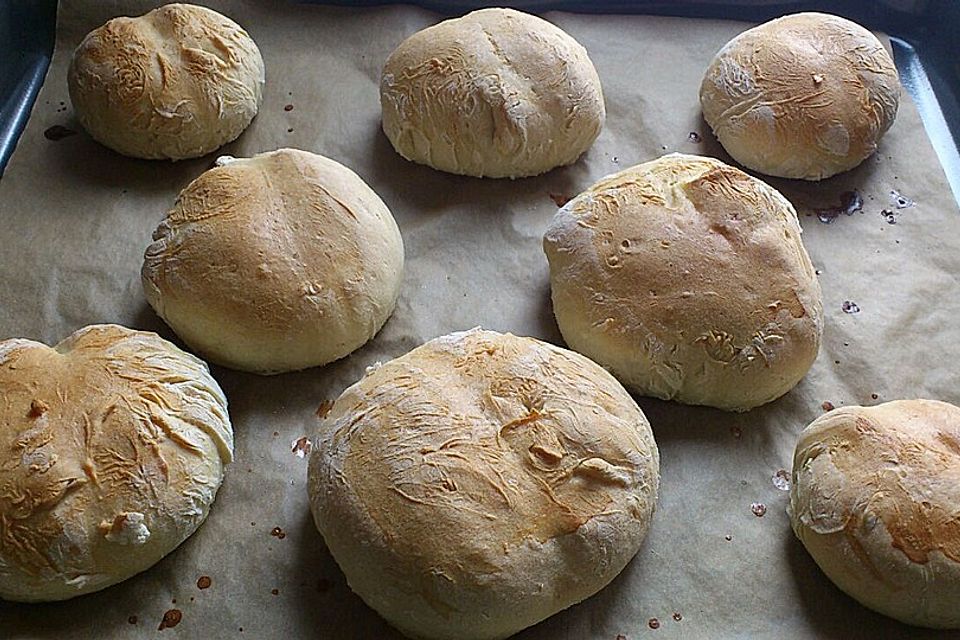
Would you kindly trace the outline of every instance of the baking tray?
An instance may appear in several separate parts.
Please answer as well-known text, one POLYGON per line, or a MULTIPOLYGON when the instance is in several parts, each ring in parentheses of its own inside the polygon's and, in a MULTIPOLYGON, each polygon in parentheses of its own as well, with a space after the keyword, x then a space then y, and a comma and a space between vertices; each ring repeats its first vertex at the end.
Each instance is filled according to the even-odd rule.
MULTIPOLYGON (((676 0, 672 1, 640 0, 534 0, 494 3, 469 0, 412 0, 407 3, 448 15, 460 14, 483 6, 511 6, 535 13, 554 10, 590 13, 628 13, 686 17, 713 18, 760 22, 788 13, 803 11, 825 11, 846 17, 875 30, 883 31, 890 35, 895 61, 903 84, 917 105, 927 132, 946 174, 955 199, 960 203, 960 62, 957 57, 956 35, 960 30, 960 3, 952 0, 833 0, 829 1, 723 0, 676 0)), ((57 0, 8 0, 0 6, 0 142, 0 177, 29 116, 49 64, 53 48, 57 0)), ((374 0, 334 0, 323 3, 345 6, 372 6, 392 3, 374 0)))
MULTIPOLYGON (((358 608, 356 596, 345 595, 346 587, 331 558, 323 551, 319 537, 303 509, 304 491, 289 490, 284 495, 295 495, 296 499, 280 505, 275 509, 271 506, 256 515, 256 529, 251 519, 249 530, 245 525, 243 534, 235 538, 226 538, 226 527, 236 519, 227 517, 231 509, 236 510, 237 505, 269 494, 245 490, 244 487, 253 487, 255 483, 246 484, 238 480, 242 473, 252 473, 253 468, 261 468, 280 459, 292 466, 303 461, 289 462, 294 459, 286 443, 290 442, 288 430, 284 431, 282 439, 274 432, 273 441, 268 434, 258 440, 273 443, 264 448, 268 451, 243 468, 239 464, 231 469, 238 481, 227 483, 218 507, 218 518, 209 520, 198 536, 178 550, 178 557, 156 568, 151 575, 125 583, 124 586, 87 598, 82 602, 37 607, 4 607, 0 609, 0 638, 70 637, 71 638, 132 636, 134 627, 127 631, 127 620, 140 618, 138 624, 143 634, 152 634, 160 618, 155 609, 159 606, 167 607, 171 597, 176 605, 176 598, 197 596, 197 604, 189 604, 188 622, 163 636, 196 638, 203 637, 189 624, 203 620, 204 607, 212 608, 225 605, 229 597, 220 602, 210 599, 200 605, 200 593, 193 591, 196 575, 192 575, 193 570, 204 567, 204 572, 209 571, 222 585, 229 575, 231 581, 242 575, 244 581, 258 597, 243 602, 251 617, 268 618, 269 608, 279 601, 301 607, 296 612, 302 614, 288 616, 290 626, 305 629, 312 625, 316 626, 316 633, 283 633, 278 628, 275 633, 253 632, 254 627, 246 626, 248 620, 237 616, 237 633, 241 624, 246 628, 245 637, 328 637, 383 638, 387 632, 378 617, 370 615, 370 611, 358 608), (273 545, 275 538, 268 534, 270 526, 279 523, 289 532, 284 552, 277 550, 275 555, 268 545, 269 557, 281 559, 265 562, 258 567, 261 571, 249 571, 247 567, 242 572, 236 570, 236 564, 225 564, 224 567, 234 567, 232 574, 218 565, 197 561, 203 548, 199 540, 230 539, 231 553, 237 556, 251 557, 250 549, 256 549, 256 553, 261 553, 263 544, 273 545), (37 632, 20 624, 20 628, 27 630, 18 634, 4 634, 2 622, 14 623, 18 618, 34 622, 37 632), (276 599, 269 587, 283 586, 283 600, 276 599), (170 587, 169 593, 165 589, 158 589, 152 577, 159 576, 165 587, 170 587), (324 582, 323 592, 319 594, 321 582, 317 581, 318 570, 324 581, 330 579, 330 582, 324 582), (282 580, 271 572, 284 571, 282 580), (132 600, 138 603, 133 608, 128 605, 132 600), (47 619, 56 621, 44 627, 47 619), (295 518, 290 507, 297 509, 295 518), (117 604, 118 600, 128 604, 117 604), (123 596, 114 598, 115 593, 123 596)), ((643 400, 644 409, 664 435, 663 451, 696 450, 712 443, 724 443, 724 453, 729 453, 731 461, 748 460, 751 474, 742 479, 739 475, 715 475, 709 471, 702 476, 690 473, 693 468, 700 469, 700 464, 706 463, 704 468, 710 469, 709 460, 697 459, 694 455, 682 460, 679 456, 664 456, 673 461, 672 472, 669 467, 664 467, 665 472, 673 473, 670 481, 664 484, 663 515, 674 513, 705 513, 714 494, 714 487, 723 487, 723 490, 736 492, 743 502, 743 509, 713 516, 737 522, 737 529, 719 528, 718 520, 704 519, 704 524, 722 549, 709 547, 722 564, 751 570, 760 585, 765 575, 772 572, 764 571, 764 564, 785 559, 787 566, 795 575, 792 577, 797 584, 792 586, 790 592, 794 597, 779 597, 780 593, 773 589, 757 589, 749 592, 773 594, 767 601, 778 599, 787 604, 777 611, 781 614, 790 610, 816 612, 816 620, 809 621, 807 637, 833 637, 848 640, 854 635, 831 635, 829 620, 845 620, 844 632, 857 632, 855 638, 940 638, 942 635, 905 628, 886 620, 889 626, 871 625, 878 618, 862 608, 852 607, 850 601, 841 596, 817 570, 800 545, 788 531, 782 509, 772 509, 763 521, 754 517, 747 508, 751 500, 763 493, 760 483, 769 493, 779 489, 772 488, 767 474, 787 459, 781 450, 763 459, 752 459, 752 443, 763 442, 770 433, 782 432, 783 428, 775 425, 770 430, 754 430, 741 432, 739 427, 731 427, 728 432, 728 423, 739 424, 735 418, 704 409, 667 407, 662 402, 643 400), (690 491, 685 497, 688 504, 695 503, 700 510, 685 511, 676 499, 678 492, 670 493, 692 477, 708 477, 715 481, 696 486, 697 491, 690 491), (772 553, 758 554, 753 546, 745 543, 753 538, 785 543, 786 554, 780 548, 762 547, 772 553), (679 435, 672 428, 689 419, 711 422, 710 429, 688 430, 679 435), (726 545, 720 535, 729 531, 737 534, 735 543, 726 545), (743 435, 744 443, 751 442, 751 448, 726 446, 743 435), (777 536, 762 533, 775 525, 782 534, 777 536)), ((194 172, 205 160, 196 161, 191 165, 184 163, 135 163, 140 168, 131 172, 135 185, 129 185, 122 181, 105 182, 103 176, 113 176, 102 168, 114 167, 114 161, 127 163, 84 141, 81 135, 59 145, 45 144, 40 134, 47 125, 70 116, 58 114, 69 109, 60 100, 66 100, 62 69, 57 63, 49 85, 44 90, 42 102, 37 106, 27 137, 36 139, 24 143, 18 152, 21 155, 12 164, 4 185, 7 194, 14 194, 1 203, 0 216, 8 214, 6 235, 9 250, 6 252, 14 257, 19 252, 18 246, 30 246, 30 237, 17 236, 16 230, 29 227, 33 231, 41 230, 46 225, 46 230, 67 228, 62 223, 69 223, 72 215, 79 215, 84 211, 96 211, 98 215, 85 218, 96 219, 104 228, 109 228, 108 221, 120 218, 139 218, 145 223, 143 229, 126 237, 129 239, 117 240, 109 248, 119 248, 121 253, 135 254, 130 262, 139 266, 136 243, 128 240, 133 237, 145 237, 148 222, 151 230, 153 215, 159 215, 163 207, 155 206, 164 200, 146 191, 165 192, 172 198, 172 178, 179 180, 194 172), (56 192, 57 177, 78 177, 78 166, 80 179, 76 180, 77 184, 89 181, 95 185, 112 184, 135 203, 149 200, 152 206, 130 206, 127 199, 111 210, 94 210, 90 206, 56 207, 53 211, 34 211, 29 205, 35 182, 20 180, 25 174, 34 178, 51 178, 40 182, 56 192), (45 148, 45 154, 25 156, 33 146, 45 148), (85 152, 63 153, 70 144, 77 143, 73 151, 85 149, 85 152), (133 188, 130 194, 125 191, 128 186, 142 187, 150 183, 152 189, 133 188), (92 162, 94 156, 106 158, 106 164, 92 162), (24 188, 13 192, 14 185, 24 185, 24 188), (162 172, 164 180, 156 185, 157 179, 162 172)), ((677 528, 675 546, 651 545, 645 554, 649 562, 635 564, 631 573, 575 613, 555 617, 525 637, 556 638, 595 637, 612 639, 617 636, 617 631, 629 631, 631 639, 642 633, 655 633, 647 630, 647 615, 657 615, 669 621, 672 611, 684 611, 683 624, 670 622, 671 628, 657 631, 664 637, 787 637, 787 633, 777 633, 777 625, 785 624, 783 617, 743 616, 742 611, 749 609, 749 602, 730 598, 730 593, 736 591, 735 585, 716 587, 703 594, 697 594, 697 599, 682 599, 672 592, 673 578, 688 569, 683 552, 696 540, 692 535, 677 528), (633 608, 634 617, 640 619, 634 630, 617 623, 618 628, 604 627, 604 635, 588 633, 591 624, 606 624, 601 614, 613 602, 633 608), (724 628, 723 623, 713 628, 714 634, 696 633, 698 622, 705 621, 702 615, 698 616, 703 609, 717 611, 717 601, 729 612, 730 618, 722 618, 728 623, 732 620, 731 626, 724 628), (648 601, 656 601, 657 607, 648 611, 647 606, 623 595, 641 595, 626 590, 621 585, 644 583, 650 595, 648 601), (728 629, 727 633, 717 633, 717 629, 728 629)), ((900 140, 919 140, 925 157, 930 161, 922 163, 925 171, 932 167, 930 183, 935 183, 941 196, 938 200, 939 212, 935 206, 916 209, 918 215, 909 220, 905 217, 900 225, 890 227, 883 221, 867 216, 841 220, 829 226, 817 223, 814 217, 805 230, 811 235, 811 247, 825 256, 838 252, 852 239, 862 241, 862 246, 878 249, 880 236, 884 235, 885 254, 871 262, 872 251, 863 253, 863 264, 848 265, 852 271, 841 273, 841 270, 831 271, 829 267, 837 261, 823 261, 827 267, 822 278, 862 285, 863 289, 828 287, 835 299, 831 303, 835 313, 824 352, 843 359, 845 367, 848 359, 854 360, 860 343, 868 341, 874 335, 882 335, 871 331, 871 327, 881 326, 879 322, 871 325, 867 318, 881 318, 885 311, 892 314, 898 306, 878 304, 888 299, 882 296, 874 296, 876 304, 873 309, 864 304, 865 314, 856 318, 843 316, 838 312, 840 296, 849 296, 863 303, 870 298, 864 289, 871 288, 895 289, 919 277, 917 269, 901 270, 903 273, 888 273, 888 265, 905 256, 892 250, 903 237, 905 243, 912 247, 921 246, 919 242, 906 242, 910 236, 919 240, 921 234, 931 229, 940 230, 938 222, 944 222, 942 217, 938 217, 938 212, 945 216, 955 216, 955 207, 947 207, 950 197, 946 195, 942 178, 923 138, 924 134, 913 112, 913 125, 908 136, 903 126, 895 129, 890 140, 900 134, 900 140), (883 287, 876 287, 876 274, 883 273, 883 287), (847 346, 842 340, 851 340, 852 348, 848 350, 840 349, 847 346), (846 222, 861 221, 856 227, 846 222), (862 237, 857 234, 873 234, 862 237), (915 235, 907 236, 908 231, 915 235)), ((375 145, 373 155, 364 146, 353 157, 356 160, 357 155, 379 158, 382 162, 374 165, 363 165, 369 170, 369 175, 380 177, 386 193, 391 193, 391 185, 408 184, 394 179, 382 180, 387 175, 394 176, 394 169, 402 166, 423 180, 412 181, 418 190, 428 194, 439 191, 439 187, 463 192, 460 194, 460 201, 482 200, 482 195, 513 187, 511 202, 515 214, 504 219, 512 221, 505 226, 518 236, 534 239, 525 245, 533 251, 524 254, 533 256, 529 264, 535 263, 538 268, 524 271, 525 278, 533 282, 544 282, 545 269, 539 249, 539 225, 517 226, 516 222, 535 223, 537 210, 552 215, 552 207, 547 205, 547 194, 569 193, 562 190, 584 181, 584 166, 572 168, 574 176, 564 175, 564 172, 514 183, 494 184, 490 182, 449 177, 405 165, 395 154, 390 153, 385 138, 377 132, 376 122, 379 121, 379 108, 374 98, 364 102, 366 121, 375 145), (537 209, 527 207, 534 202, 540 203, 537 209)), ((125 320, 137 327, 160 330, 160 322, 148 311, 135 316, 136 304, 143 306, 134 269, 127 270, 133 289, 126 287, 127 279, 104 283, 104 288, 91 288, 75 295, 77 299, 83 298, 93 303, 81 305, 76 310, 79 312, 68 316, 64 321, 50 325, 34 323, 29 331, 40 331, 45 339, 66 333, 57 333, 67 325, 90 319, 100 321, 107 317, 125 320)), ((417 300, 416 290, 422 289, 422 284, 428 280, 415 277, 430 270, 428 265, 448 264, 453 272, 453 280, 443 287, 453 295, 444 299, 445 306, 430 310, 432 314, 445 318, 447 310, 460 305, 461 288, 466 281, 458 281, 454 263, 471 264, 470 253, 454 250, 448 241, 450 233, 436 236, 445 241, 432 244, 432 237, 410 233, 411 254, 420 258, 410 260, 409 301, 417 300)), ((294 399, 293 396, 276 393, 288 385, 286 379, 263 383, 268 391, 230 394, 237 417, 243 416, 248 426, 257 426, 258 422, 265 421, 269 424, 270 415, 267 412, 270 407, 284 407, 286 415, 298 415, 298 409, 312 401, 327 396, 308 393, 305 400, 294 399)), ((332 382, 322 383, 330 388, 353 381, 370 361, 374 353, 394 355, 414 345, 408 341, 398 340, 405 335, 398 327, 414 314, 398 313, 393 323, 387 326, 393 333, 381 337, 372 347, 360 355, 322 372, 324 377, 341 376, 332 382)), ((471 293, 469 301, 477 307, 462 315, 451 314, 447 324, 456 325, 454 328, 465 328, 480 323, 491 328, 512 328, 514 326, 531 326, 508 320, 491 327, 491 319, 503 312, 495 303, 476 305, 471 290, 462 291, 464 298, 462 306, 467 306, 467 291, 471 293)), ((957 306, 942 304, 922 308, 916 319, 909 320, 902 325, 911 329, 912 334, 928 333, 953 325, 957 306), (939 313, 936 307, 951 309, 951 314, 939 313)), ((49 298, 33 291, 47 291, 23 269, 8 269, 4 280, 13 282, 4 290, 12 293, 0 296, 5 301, 1 308, 16 306, 11 303, 30 299, 33 294, 37 298, 49 298)), ((436 208, 428 211, 419 211, 432 198, 418 197, 404 188, 392 190, 394 198, 387 199, 397 203, 397 216, 406 214, 405 220, 429 224, 441 214, 436 208), (403 206, 403 200, 409 199, 411 206, 403 206), (403 193, 403 198, 395 197, 403 193)), ((78 252, 78 258, 65 261, 51 260, 71 273, 81 273, 86 268, 101 269, 100 262, 113 263, 106 257, 88 250, 94 248, 107 254, 100 246, 97 234, 72 247, 83 246, 88 249, 86 252, 78 252)), ((858 390, 865 393, 875 389, 885 398, 901 387, 911 388, 910 382, 892 371, 870 382, 880 386, 863 387, 858 390)), ((955 376, 941 368, 936 372, 915 368, 925 381, 941 373, 941 390, 949 389, 949 398, 955 402, 955 376)), ((629 152, 627 149, 597 147, 593 155, 594 168, 608 167, 608 154, 629 152)), ((420 3, 433 9, 442 8, 446 14, 461 13, 478 5, 471 3, 420 3)), ((841 377, 833 380, 837 387, 830 386, 830 394, 817 395, 815 405, 811 404, 809 394, 803 400, 809 407, 820 407, 820 400, 825 397, 836 401, 843 399, 838 389, 844 387, 841 377)), ((950 359, 950 353, 960 354, 959 347, 945 353, 931 350, 923 352, 923 345, 917 345, 922 357, 915 357, 911 362, 938 357, 942 361, 956 360, 957 355, 950 359)), ((551 317, 544 314, 544 318, 548 320, 535 334, 529 331, 525 335, 537 335, 555 341, 559 340, 551 317)), ((243 375, 223 371, 216 374, 230 389, 242 389, 243 375)), ((614 39, 608 47, 630 51, 630 39, 636 32, 630 30, 619 32, 619 39, 614 39)), ((799 200, 809 213, 811 206, 817 206, 821 194, 814 193, 817 185, 788 185, 801 191, 811 186, 810 192, 818 197, 799 200)), ((693 118, 698 117, 696 103, 688 104, 691 128, 676 129, 685 140, 688 131, 693 131, 702 124, 693 118)), ((569 3, 514 3, 529 10, 533 6, 542 9, 569 8, 569 3)), ((874 158, 879 163, 876 169, 869 164, 861 172, 879 174, 888 167, 889 156, 874 158)), ((954 292, 953 301, 960 300, 955 286, 930 287, 930 294, 954 292)), ((919 185, 923 181, 916 178, 927 178, 914 172, 910 175, 901 174, 904 184, 919 185)), ((960 272, 960 262, 953 260, 943 269, 945 280, 952 273, 960 272)), ((838 181, 821 185, 828 200, 838 191, 838 181)), ((264 11, 274 11, 275 4, 263 0, 239 0, 250 4, 269 7, 264 11)), ((123 0, 115 0, 104 7, 104 11, 122 12, 123 0)), ((865 195, 868 200, 872 192, 878 201, 886 199, 885 189, 875 188, 865 195)), ((536 303, 524 307, 524 313, 549 311, 542 305, 536 303)), ((903 146, 895 146, 902 152, 895 155, 903 170, 911 163, 904 161, 903 146)), ((711 139, 709 146, 697 147, 701 152, 719 152, 718 146, 711 139)), ((207 637, 224 637, 229 632, 226 627, 210 632, 207 637)), ((956 237, 955 233, 928 234, 930 239, 956 237)), ((300 380, 310 379, 320 385, 319 378, 310 373, 301 374, 300 380)), ((890 324, 894 332, 889 337, 903 336, 900 325, 890 324)), ((21 17, 14 23, 23 34, 23 26, 30 19, 21 17)), ((373 77, 376 62, 365 63, 364 69, 373 77)), ((469 216, 456 216, 465 225, 456 228, 472 228, 465 226, 474 219, 469 216)), ((719 4, 699 3, 698 8, 705 10, 719 7, 719 4)), ((616 18, 597 18, 605 21, 610 28, 620 21, 616 18)), ((661 66, 659 74, 673 77, 668 65, 661 66)), ((281 484, 286 489, 286 477, 269 487, 274 490, 281 484)), ((689 43, 680 41, 674 51, 690 47, 689 43)), ((287 94, 287 89, 296 87, 276 87, 281 96, 287 94)), ((305 414, 312 425, 313 406, 305 414)), ((737 17, 721 7, 723 17, 737 17)), ((847 393, 846 400, 866 397, 847 393)), ((424 335, 438 335, 440 331, 421 331, 424 335)), ((556 20, 571 19, 570 15, 556 15, 556 20)), ((38 87, 43 80, 42 72, 35 78, 38 87)), ((363 47, 380 45, 383 48, 383 43, 363 43, 363 47)), ((856 175, 839 179, 857 182, 856 175)), ((626 104, 637 104, 637 93, 630 93, 635 100, 626 104)), ((489 210, 499 216, 511 212, 489 210)), ((497 232, 485 237, 488 240, 499 237, 497 232)), ((310 95, 317 95, 317 87, 311 86, 310 95)), ((949 140, 954 140, 943 118, 949 140)), ((937 101, 938 112, 943 117, 944 110, 937 101)), ((302 473, 298 473, 295 480, 302 484, 302 473)), ((30 9, 31 5, 21 4, 20 10, 30 9)), ((282 102, 271 103, 280 111, 282 102)), ((0 81, 7 82, 12 76, 0 77, 0 81)), ((323 40, 312 31, 309 37, 323 40)), ((676 11, 681 5, 674 5, 667 8, 676 11)), ((29 110, 29 99, 21 103, 29 110)), ((11 36, 16 33, 13 28, 6 30, 11 36)), ((0 8, 0 12, 7 11, 12 5, 0 8)), ((731 26, 731 31, 742 27, 739 24, 731 26)), ((637 36, 637 43, 643 43, 643 36, 637 36)), ((534 299, 546 302, 546 295, 534 299)), ((797 404, 797 397, 785 402, 797 404)), ((609 162, 616 163, 616 155, 609 159, 609 162)), ((705 51, 700 51, 695 57, 699 59, 705 51)), ((651 4, 651 12, 659 7, 651 4)), ((959 228, 955 224, 947 227, 951 229, 959 228)), ((768 411, 777 411, 777 407, 771 407, 768 411)), ((804 394, 802 387, 796 395, 804 394)), ((695 88, 687 94, 695 95, 695 88)), ((268 121, 260 119, 260 126, 268 121)), ((663 138, 663 142, 670 142, 670 138, 663 138)), ((941 244, 952 245, 952 240, 941 244)), ((933 394, 943 398, 943 393, 933 394)), ((960 340, 954 341, 954 345, 960 344, 960 340)), ((291 113, 298 115, 299 109, 291 113)), ((933 91, 932 83, 927 85, 933 91)), ((800 423, 793 423, 791 429, 800 423)), ((732 465, 725 468, 739 468, 732 465)), ((952 170, 951 177, 957 176, 952 170)), ((45 250, 49 243, 42 245, 45 250)), ((664 34, 664 29, 656 30, 664 34)), ((599 8, 592 4, 591 9, 599 8)), ((247 449, 252 456, 254 451, 247 449)), ((599 175, 594 171, 590 175, 599 175)), ((782 495, 778 504, 782 504, 782 495)), ((944 285, 944 280, 937 281, 944 285)), ((716 15, 716 14, 701 14, 701 15, 716 15)), ((336 131, 336 127, 330 129, 336 131)))

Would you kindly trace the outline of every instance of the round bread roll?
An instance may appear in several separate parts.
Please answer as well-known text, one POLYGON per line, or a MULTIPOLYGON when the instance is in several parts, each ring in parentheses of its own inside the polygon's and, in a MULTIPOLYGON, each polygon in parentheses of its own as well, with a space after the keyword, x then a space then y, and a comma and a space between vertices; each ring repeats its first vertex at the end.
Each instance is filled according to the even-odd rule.
POLYGON ((114 325, 95 325, 81 329, 52 348, 30 340, 13 339, 0 342, 0 518, 0 599, 29 602, 63 600, 109 587, 151 567, 188 538, 204 522, 223 477, 223 466, 232 460, 233 436, 225 397, 203 362, 155 335, 114 325))
POLYGON ((141 278, 148 302, 190 347, 213 362, 236 369, 268 374, 319 366, 348 355, 375 335, 393 312, 399 293, 403 267, 403 245, 398 227, 384 203, 356 174, 335 161, 302 150, 283 149, 246 159, 220 158, 217 165, 189 184, 153 235, 154 242, 146 249, 141 278))
POLYGON ((118 17, 89 33, 75 51, 68 72, 69 92, 78 120, 96 141, 122 154, 139 158, 176 160, 202 156, 237 138, 257 114, 264 84, 264 63, 256 44, 240 26, 224 16, 207 8, 186 4, 168 4, 137 18, 118 17))
POLYGON ((938 628, 960 628, 960 416, 960 408, 943 402, 927 400, 902 400, 871 407, 854 406, 837 409, 817 418, 801 433, 794 457, 789 513, 794 532, 826 575, 842 590, 869 608, 909 624, 938 628))
POLYGON ((707 69, 699 93, 704 117, 727 152, 743 166, 769 175, 810 180, 820 180, 855 167, 874 152, 881 137, 892 126, 898 107, 900 84, 893 60, 878 40, 865 28, 840 17, 816 13, 800 13, 773 20, 740 34, 718 52, 707 69))
POLYGON ((648 423, 640 409, 612 376, 584 357, 536 340, 474 329, 437 338, 371 372, 339 397, 321 426, 309 464, 309 490, 314 520, 354 592, 410 638, 484 640, 506 637, 592 595, 611 581, 638 551, 654 512, 659 480, 659 454, 648 423))
POLYGON ((490 178, 533 176, 573 162, 597 139, 606 115, 599 78, 584 48, 561 29, 537 17, 510 9, 490 8, 439 23, 410 36, 390 55, 383 70, 380 88, 383 129, 397 152, 406 159, 451 173, 490 178))
POLYGON ((794 208, 776 190, 743 172, 710 158, 672 154, 602 179, 559 209, 544 237, 544 248, 549 262, 553 305, 559 327, 568 346, 610 369, 620 381, 641 394, 742 412, 770 401, 789 391, 805 374, 817 356, 822 332, 821 290, 800 237, 801 231, 794 208))

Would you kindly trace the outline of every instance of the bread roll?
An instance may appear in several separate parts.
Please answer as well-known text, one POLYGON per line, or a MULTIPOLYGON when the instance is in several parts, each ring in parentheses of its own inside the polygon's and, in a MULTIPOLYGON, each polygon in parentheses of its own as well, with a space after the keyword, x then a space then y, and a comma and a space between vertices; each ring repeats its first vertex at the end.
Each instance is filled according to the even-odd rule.
POLYGON ((801 433, 794 458, 789 513, 794 532, 826 575, 841 589, 867 607, 909 624, 938 628, 960 628, 960 416, 960 408, 947 403, 928 400, 902 400, 871 407, 854 406, 837 409, 817 418, 801 433))
POLYGON ((14 339, 0 342, 0 518, 0 599, 30 602, 61 600, 103 589, 149 568, 187 539, 204 522, 223 477, 223 465, 232 461, 233 436, 225 397, 204 363, 155 335, 112 325, 95 325, 81 329, 52 348, 30 340, 14 339))
POLYGON ((153 235, 154 242, 147 248, 141 274, 147 301, 187 344, 213 362, 233 368, 260 373, 276 373, 322 365, 345 356, 372 338, 392 313, 398 297, 403 267, 403 244, 397 225, 383 201, 353 172, 335 161, 301 150, 283 149, 246 159, 220 158, 218 165, 189 184, 153 235))
POLYGON ((738 170, 711 158, 674 154, 630 168, 599 181, 559 209, 543 239, 549 264, 554 311, 566 344, 609 369, 625 385, 644 395, 743 412, 783 395, 803 377, 817 356, 822 332, 821 290, 800 238, 801 230, 793 207, 776 190, 738 170))
POLYGON ((380 88, 383 129, 398 153, 406 159, 452 173, 491 178, 533 176, 573 162, 596 140, 606 116, 599 78, 584 48, 561 29, 537 17, 510 9, 483 9, 430 27, 410 36, 390 55, 383 70, 380 88))
POLYGON ((482 640, 506 637, 592 595, 612 580, 638 551, 654 511, 659 479, 658 451, 645 416, 614 378, 586 358, 537 340, 475 329, 438 338, 372 371, 338 398, 319 430, 309 468, 309 490, 315 522, 353 590, 388 621, 412 638, 482 640))
POLYGON ((819 13, 800 13, 773 20, 740 34, 719 51, 707 69, 699 92, 703 115, 727 152, 743 166, 769 175, 818 181, 855 167, 874 152, 881 137, 892 126, 898 107, 900 87, 897 71, 889 54, 870 32, 847 19, 819 13))
POLYGON ((122 154, 139 158, 176 160, 202 156, 237 138, 258 112, 264 81, 264 63, 256 44, 238 24, 210 9, 188 4, 168 4, 137 18, 118 17, 89 33, 74 52, 68 73, 68 87, 77 118, 95 140, 122 154))

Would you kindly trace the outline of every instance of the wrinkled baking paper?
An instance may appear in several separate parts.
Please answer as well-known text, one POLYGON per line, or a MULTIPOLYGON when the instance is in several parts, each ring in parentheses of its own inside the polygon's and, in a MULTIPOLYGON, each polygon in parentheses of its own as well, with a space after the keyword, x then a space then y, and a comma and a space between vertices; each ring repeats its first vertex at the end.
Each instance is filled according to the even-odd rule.
MULTIPOLYGON (((385 57, 406 36, 440 19, 434 13, 403 6, 369 9, 332 8, 261 1, 205 2, 243 24, 261 47, 268 71, 262 112, 238 141, 205 158, 177 163, 132 160, 97 145, 84 132, 50 141, 43 132, 57 125, 80 131, 68 101, 65 77, 70 53, 85 33, 117 14, 140 15, 158 2, 74 0, 61 3, 55 56, 33 115, 0 185, 0 337, 25 336, 53 343, 88 323, 115 322, 175 338, 145 303, 138 275, 152 231, 183 187, 223 153, 244 156, 288 146, 319 152, 355 169, 389 205, 403 233, 407 262, 401 298, 393 317, 373 342, 337 364, 270 378, 213 368, 228 397, 237 440, 236 457, 205 526, 154 568, 118 586, 64 603, 27 606, 0 602, 0 638, 154 638, 166 611, 179 609, 183 619, 159 637, 387 639, 400 637, 351 592, 311 522, 306 491, 306 458, 294 451, 299 439, 317 429, 316 409, 357 379, 368 365, 392 358, 439 334, 479 326, 562 343, 550 309, 547 266, 540 239, 560 200, 575 194, 603 176, 668 152, 700 153, 728 160, 700 118, 697 95, 702 72, 715 51, 748 25, 732 22, 635 16, 546 14, 588 48, 602 80, 609 116, 599 140, 575 165, 535 178, 514 181, 459 178, 406 162, 394 152, 379 127, 378 78, 385 57)), ((788 497, 777 471, 789 470, 797 432, 823 411, 821 405, 873 404, 898 398, 925 397, 960 403, 957 364, 960 360, 960 215, 914 106, 904 93, 898 119, 875 155, 854 171, 817 184, 770 179, 799 209, 807 248, 821 277, 826 321, 823 349, 811 372, 791 393, 769 405, 741 415, 638 398, 656 433, 662 457, 661 497, 649 537, 635 560, 602 593, 516 636, 526 640, 643 638, 935 638, 960 636, 911 629, 870 612, 833 587, 794 538, 784 511, 788 497), (842 193, 856 189, 863 195, 863 210, 822 223, 813 211, 839 205, 842 193), (860 312, 843 312, 848 301, 860 312)))

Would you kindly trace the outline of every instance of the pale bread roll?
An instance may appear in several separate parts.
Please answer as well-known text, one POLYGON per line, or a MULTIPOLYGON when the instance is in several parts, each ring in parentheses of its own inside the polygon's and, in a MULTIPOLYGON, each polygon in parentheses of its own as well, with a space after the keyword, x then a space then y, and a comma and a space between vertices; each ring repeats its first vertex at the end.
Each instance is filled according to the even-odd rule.
POLYGON ((263 59, 254 41, 239 25, 213 10, 189 4, 168 4, 137 18, 120 17, 112 20, 88 34, 75 51, 68 72, 68 89, 78 120, 96 141, 122 154, 139 158, 176 160, 202 156, 237 138, 259 112, 265 75, 263 59))
POLYGON ((834 410, 815 419, 800 435, 794 458, 789 513, 794 531, 821 569, 839 588, 869 608, 909 624, 937 628, 960 628, 960 407, 933 400, 901 400, 870 407, 851 406, 834 410))
POLYGON ((602 179, 559 209, 544 237, 544 249, 549 260, 553 306, 559 327, 568 346, 608 368, 620 381, 641 394, 742 412, 777 398, 793 387, 805 374, 817 356, 822 332, 822 306, 820 288, 800 236, 801 230, 793 207, 776 190, 739 170, 711 158, 672 154, 602 179))
POLYGON ((0 598, 28 602, 62 600, 102 589, 124 580, 152 566, 188 538, 204 522, 223 477, 223 466, 232 460, 233 436, 225 397, 203 362, 155 335, 114 325, 95 325, 81 329, 52 348, 31 340, 13 339, 0 342, 0 505, 0 598))
POLYGON ((260 373, 276 373, 322 365, 345 356, 375 336, 392 312, 398 299, 403 267, 403 245, 398 227, 383 201, 353 172, 335 161, 305 151, 283 149, 246 159, 223 158, 184 189, 173 208, 154 233, 154 242, 146 250, 141 274, 147 301, 187 344, 213 362, 238 369, 260 373))
POLYGON ((606 115, 599 78, 584 48, 564 31, 540 18, 510 9, 490 8, 439 23, 410 36, 390 55, 383 69, 380 88, 383 130, 400 156, 451 173, 490 178, 533 176, 573 162, 597 139, 606 115))
POLYGON ((892 58, 873 34, 851 21, 830 14, 800 13, 770 21, 738 35, 718 52, 707 69, 699 93, 704 117, 727 152, 743 166, 773 176, 819 180, 853 168, 874 152, 881 137, 892 125, 898 108, 900 83, 892 58))
POLYGON ((309 490, 315 522, 354 592, 410 638, 482 640, 506 637, 592 595, 612 580, 638 551, 654 512, 659 480, 659 454, 645 416, 612 376, 584 357, 536 340, 474 329, 441 337, 375 369, 339 397, 320 427, 309 466, 309 490))

